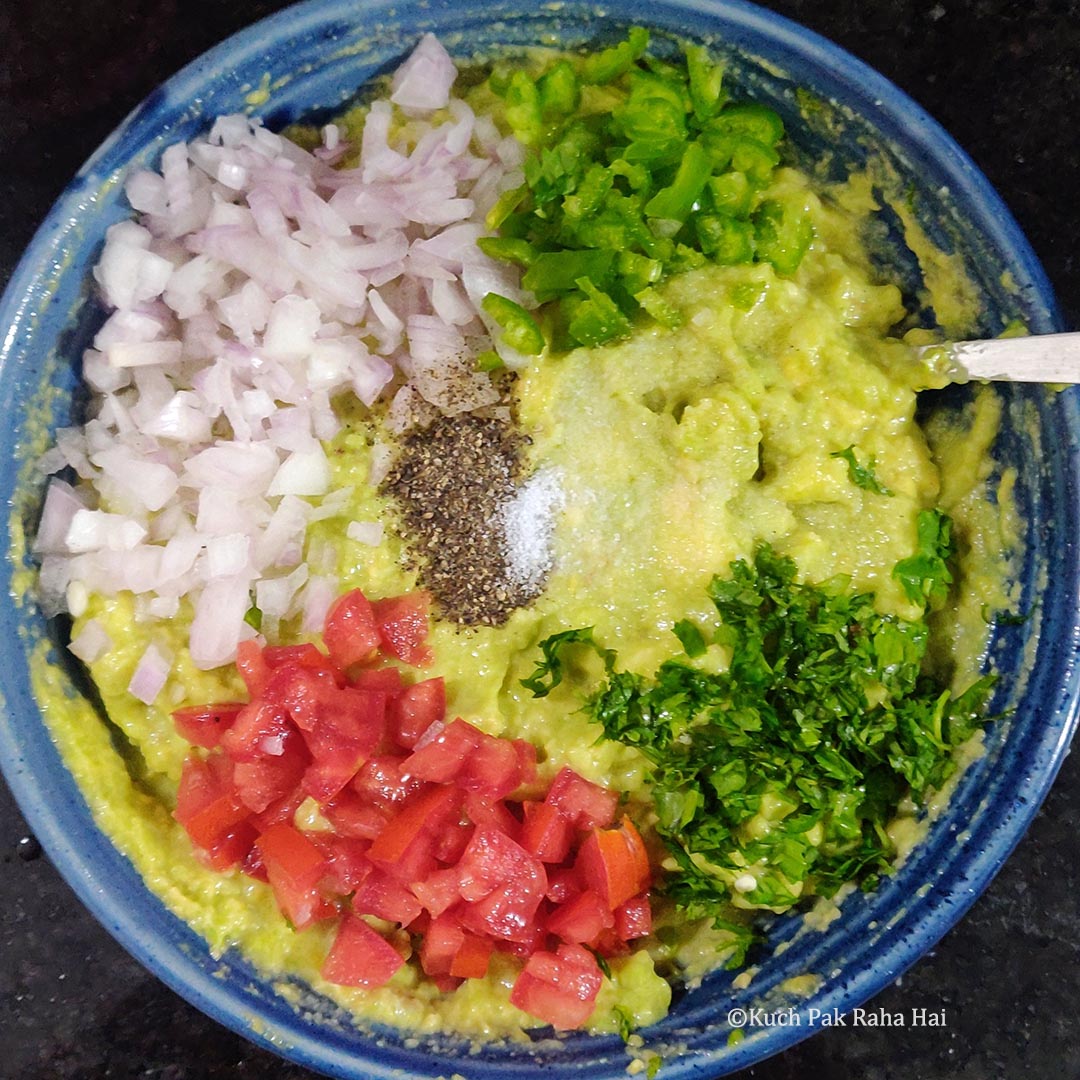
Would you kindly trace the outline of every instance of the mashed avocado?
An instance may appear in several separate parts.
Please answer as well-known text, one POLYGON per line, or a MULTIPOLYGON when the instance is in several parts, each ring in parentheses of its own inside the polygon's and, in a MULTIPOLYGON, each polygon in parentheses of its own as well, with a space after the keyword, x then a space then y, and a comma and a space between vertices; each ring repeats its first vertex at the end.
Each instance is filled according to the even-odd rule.
MULTIPOLYGON (((886 335, 903 314, 897 289, 872 283, 858 240, 858 220, 812 194, 800 174, 784 170, 776 183, 806 202, 818 238, 794 277, 781 277, 769 266, 707 267, 673 279, 663 296, 684 315, 680 329, 653 326, 622 343, 538 361, 519 375, 517 394, 520 422, 531 438, 530 468, 554 470, 563 501, 554 530, 554 568, 543 596, 500 628, 434 625, 432 674, 445 676, 452 711, 494 734, 528 738, 539 746, 543 776, 565 764, 647 806, 641 756, 614 742, 597 743, 597 732, 581 714, 572 679, 545 699, 533 699, 518 683, 531 669, 536 642, 567 626, 588 625, 634 669, 649 670, 671 651, 671 626, 681 618, 707 615, 704 586, 714 573, 767 539, 814 580, 847 573, 859 589, 876 590, 882 609, 905 614, 911 607, 889 572, 914 546, 918 511, 941 502, 977 543, 969 558, 962 614, 949 631, 955 665, 966 677, 977 670, 984 634, 977 617, 982 603, 1001 600, 992 568, 1011 536, 983 495, 998 407, 990 394, 981 395, 965 417, 935 420, 928 431, 916 421, 917 373, 905 346, 886 335), (853 484, 837 452, 852 445, 894 495, 888 499, 853 484)), ((486 1037, 513 1034, 529 1021, 507 1001, 514 970, 508 962, 444 995, 407 966, 383 989, 363 993, 325 984, 317 973, 329 941, 321 929, 294 934, 280 914, 267 887, 240 874, 205 870, 169 813, 187 744, 175 734, 169 712, 178 705, 242 697, 242 685, 231 667, 200 673, 186 654, 186 619, 178 618, 159 643, 176 658, 173 676, 151 709, 142 706, 126 690, 145 643, 136 632, 130 595, 92 599, 83 619, 99 619, 117 645, 90 668, 108 713, 131 745, 126 767, 113 754, 68 755, 84 789, 93 794, 106 827, 163 899, 220 950, 235 944, 262 969, 303 978, 359 1015, 424 1032, 448 1029, 486 1037)), ((328 449, 336 487, 356 492, 346 515, 319 522, 309 531, 309 560, 333 560, 343 591, 357 585, 376 597, 416 586, 404 563, 403 541, 392 532, 374 549, 345 537, 347 521, 392 520, 390 509, 367 481, 379 425, 356 415, 328 449)), ((614 963, 591 1026, 613 1030, 621 1013, 644 1025, 665 1013, 671 992, 645 951, 614 963)), ((673 952, 686 971, 701 971, 723 957, 724 936, 696 927, 673 952)), ((49 710, 54 725, 73 724, 58 708, 49 710)), ((96 729, 80 737, 102 741, 96 729)))
MULTIPOLYGON (((813 241, 794 273, 780 273, 771 262, 703 266, 668 279, 649 302, 668 316, 615 343, 538 357, 519 372, 513 390, 518 421, 528 438, 527 473, 544 476, 550 488, 551 570, 541 596, 496 628, 435 621, 430 638, 435 659, 425 674, 445 678, 449 711, 492 734, 526 739, 537 745, 541 780, 565 766, 624 794, 636 819, 648 826, 651 810, 645 758, 631 747, 603 739, 580 709, 588 671, 574 672, 550 695, 536 699, 520 685, 533 669, 538 642, 569 627, 589 627, 629 671, 651 671, 672 653, 672 629, 680 620, 709 618, 708 582, 763 543, 793 560, 808 582, 845 575, 859 592, 874 592, 882 613, 921 617, 891 570, 918 548, 919 512, 936 507, 951 515, 960 545, 960 599, 934 619, 937 665, 959 690, 978 674, 985 644, 984 608, 1006 604, 1004 556, 1017 539, 1006 473, 992 499, 987 491, 1000 406, 991 392, 979 392, 963 411, 917 416, 917 394, 928 378, 893 330, 907 315, 897 287, 878 283, 861 239, 866 217, 875 209, 862 181, 821 194, 800 171, 783 167, 774 173, 766 198, 796 211, 812 227, 813 241), (845 453, 869 463, 885 492, 853 483, 845 453)), ((297 998, 297 977, 364 1020, 393 1024, 419 1034, 448 1030, 482 1038, 517 1037, 535 1022, 508 1003, 518 963, 497 954, 488 975, 443 993, 412 964, 379 989, 362 991, 329 984, 318 976, 332 933, 325 925, 294 933, 267 886, 236 871, 207 870, 171 814, 188 743, 176 734, 170 712, 181 706, 243 698, 244 685, 231 667, 200 671, 188 654, 189 609, 151 631, 160 652, 173 659, 171 677, 151 707, 139 703, 127 690, 147 644, 130 593, 91 596, 74 629, 96 619, 114 645, 89 667, 117 736, 115 740, 84 703, 45 699, 50 724, 99 821, 166 904, 207 939, 216 954, 235 946, 297 998)), ((376 598, 417 588, 391 502, 369 479, 388 441, 385 417, 344 398, 336 402, 345 426, 325 448, 332 470, 331 491, 351 491, 347 505, 309 527, 304 558, 310 566, 376 598), (390 526, 375 547, 348 537, 349 522, 382 522, 390 526)), ((671 1002, 670 973, 692 980, 724 961, 732 949, 728 934, 700 922, 683 927, 659 914, 665 937, 611 963, 589 1027, 602 1032, 646 1025, 662 1017, 671 1002)), ((930 291, 965 298, 958 265, 935 261, 930 291)), ((913 809, 895 828, 905 848, 915 827, 913 809)), ((280 643, 302 640, 298 626, 283 625, 280 643)), ((754 828, 768 831, 770 807, 764 806, 754 828)))

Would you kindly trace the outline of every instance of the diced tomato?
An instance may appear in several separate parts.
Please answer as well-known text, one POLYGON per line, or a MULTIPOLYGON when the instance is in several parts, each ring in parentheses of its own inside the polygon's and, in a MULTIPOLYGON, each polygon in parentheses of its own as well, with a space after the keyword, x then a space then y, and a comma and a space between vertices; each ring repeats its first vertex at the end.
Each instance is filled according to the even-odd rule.
POLYGON ((372 844, 370 855, 373 860, 390 868, 402 861, 416 841, 422 837, 428 841, 428 846, 433 849, 435 836, 445 823, 456 816, 460 804, 461 794, 455 788, 438 786, 421 792, 406 803, 400 811, 393 816, 372 844))
POLYGON ((244 874, 261 881, 268 882, 268 877, 260 853, 253 841, 258 837, 253 834, 251 848, 241 861, 240 868, 244 874))
POLYGON ((309 687, 310 696, 305 705, 304 723, 298 722, 317 760, 331 753, 344 742, 354 743, 366 756, 374 753, 385 735, 386 695, 382 692, 324 685, 315 690, 309 687))
POLYGON ((256 699, 245 706, 237 715, 230 727, 223 734, 220 741, 221 748, 235 761, 252 761, 264 756, 279 756, 282 752, 286 736, 292 727, 285 710, 277 703, 256 699))
POLYGON ((588 948, 599 957, 610 958, 626 955, 630 952, 630 946, 618 936, 614 926, 602 931, 597 938, 588 943, 588 948))
POLYGON ((627 900, 615 910, 614 915, 616 933, 622 941, 628 941, 648 936, 652 931, 652 915, 650 902, 647 895, 640 895, 627 900))
POLYGON ((441 913, 430 921, 420 947, 420 959, 423 970, 428 976, 449 975, 452 962, 463 944, 465 932, 456 918, 450 915, 441 913))
POLYGON ((449 822, 440 829, 436 839, 434 853, 438 861, 447 865, 456 864, 462 856, 475 830, 475 825, 465 822, 449 822))
POLYGON ((391 695, 399 694, 404 690, 404 686, 400 671, 397 667, 386 667, 384 668, 364 669, 357 671, 349 681, 349 685, 359 689, 379 691, 391 695))
POLYGON ((236 665, 252 699, 262 695, 270 675, 270 668, 263 655, 263 648, 255 640, 246 640, 238 643, 236 665))
POLYGON ((525 801, 523 805, 524 817, 519 840, 524 848, 543 862, 551 864, 562 862, 569 854, 574 830, 571 822, 554 806, 545 802, 525 801))
POLYGON ((340 689, 336 679, 326 672, 296 664, 284 664, 271 670, 260 698, 277 703, 284 707, 295 724, 303 730, 313 729, 319 721, 320 710, 325 704, 328 692, 340 689))
POLYGON ((241 828, 248 823, 250 812, 241 800, 231 776, 231 763, 219 751, 204 760, 191 754, 184 762, 177 794, 175 818, 185 829, 194 844, 205 852, 214 867, 223 869, 240 861, 246 853, 242 846, 254 842, 254 830, 241 828))
POLYGON ((559 809, 577 828, 586 829, 598 827, 605 828, 614 821, 618 800, 618 794, 585 779, 569 767, 563 767, 553 780, 545 801, 559 809))
POLYGON ((364 915, 396 923, 420 942, 420 961, 429 979, 445 992, 486 973, 494 949, 526 961, 510 999, 533 1016, 563 1029, 581 1026, 593 1009, 601 978, 594 956, 626 952, 626 942, 651 933, 650 868, 642 839, 628 817, 612 828, 618 796, 564 767, 542 801, 521 798, 536 779, 536 748, 529 742, 492 736, 458 717, 446 723, 446 689, 441 677, 404 685, 399 668, 380 665, 380 652, 409 664, 427 663, 428 594, 418 593, 370 602, 357 590, 341 598, 327 616, 325 636, 329 657, 313 644, 261 647, 254 641, 242 644, 236 661, 253 699, 176 710, 176 729, 211 753, 185 762, 176 813, 205 862, 223 868, 239 864, 246 874, 269 882, 281 910, 297 929, 338 915, 339 905, 350 897, 322 974, 343 985, 382 986, 403 964, 402 950, 374 930, 364 915), (305 833, 294 824, 297 807, 308 796, 317 802, 329 828, 305 833))
POLYGON ((219 871, 223 871, 242 864, 247 857, 258 836, 258 829, 252 821, 247 819, 238 823, 220 836, 212 848, 197 852, 204 863, 212 869, 219 871))
POLYGON ((240 712, 245 708, 245 704, 240 702, 221 702, 223 703, 184 707, 173 711, 172 717, 178 733, 190 743, 210 750, 218 746, 224 733, 228 730, 240 712))
POLYGON ((445 685, 441 676, 412 684, 390 703, 388 717, 391 735, 400 746, 413 749, 434 722, 443 720, 446 706, 445 685))
POLYGON ((543 864, 505 834, 493 829, 478 827, 458 866, 461 896, 468 904, 462 916, 463 925, 476 932, 514 941, 526 940, 532 932, 537 910, 547 890, 547 879, 543 864))
POLYGON ((384 985, 404 963, 404 958, 386 939, 361 918, 347 913, 342 920, 333 944, 320 972, 327 981, 340 985, 374 987, 384 985))
POLYGON ((506 803, 500 800, 496 800, 478 792, 467 792, 465 798, 465 810, 468 817, 477 827, 492 829, 501 832, 516 842, 520 834, 521 824, 513 814, 506 803))
POLYGON ((403 764, 404 772, 427 780, 444 784, 452 782, 462 772, 484 735, 479 729, 459 718, 437 730, 429 728, 429 735, 434 731, 433 737, 421 740, 414 752, 406 758, 403 764))
POLYGON ((550 913, 546 909, 546 904, 542 904, 533 922, 529 923, 522 928, 516 939, 504 938, 492 939, 494 946, 498 951, 526 960, 534 953, 548 948, 551 943, 551 938, 546 929, 545 922, 550 913))
POLYGON ((518 752, 511 740, 495 737, 478 731, 479 737, 457 778, 458 785, 470 791, 476 791, 495 800, 502 799, 522 784, 523 776, 518 752))
POLYGON ((278 822, 261 835, 256 843, 279 907, 299 931, 316 921, 336 914, 336 909, 323 898, 318 887, 327 870, 327 860, 319 847, 292 825, 278 822))
POLYGON ((404 925, 411 923, 421 913, 422 905, 415 895, 400 882, 390 875, 378 869, 374 869, 361 884, 353 898, 353 910, 359 914, 368 914, 404 925))
POLYGON ((473 978, 483 978, 487 973, 494 946, 492 941, 482 936, 466 932, 460 948, 452 960, 449 974, 453 977, 468 979, 473 978))
POLYGON ((373 867, 367 856, 369 841, 327 833, 308 833, 310 839, 322 852, 326 861, 326 870, 319 886, 321 893, 330 896, 345 896, 354 892, 372 872, 373 867))
POLYGON ((364 760, 364 754, 354 744, 348 743, 336 748, 332 754, 325 752, 322 758, 313 762, 305 771, 301 783, 302 790, 321 804, 331 801, 353 780, 364 760))
POLYGON ((581 946, 563 944, 555 953, 540 951, 530 957, 511 991, 510 1000, 517 1008, 561 1030, 574 1029, 584 1024, 592 1013, 602 982, 602 976, 594 956, 581 946))
POLYGON ((624 816, 619 826, 611 829, 594 828, 581 845, 575 863, 575 867, 587 889, 594 891, 613 911, 631 898, 647 890, 651 883, 651 872, 646 848, 638 831, 628 817, 624 816))
POLYGON ((343 671, 354 665, 368 663, 375 659, 381 643, 381 636, 373 607, 361 590, 356 589, 339 598, 331 607, 327 615, 323 634, 323 638, 333 662, 343 671))
POLYGON ((594 892, 584 892, 556 909, 547 922, 547 930, 569 943, 590 944, 596 941, 604 931, 614 926, 614 915, 604 902, 594 892))
POLYGON ((337 795, 357 774, 370 755, 378 750, 382 742, 385 729, 385 695, 379 692, 347 689, 324 688, 313 727, 303 732, 315 762, 304 778, 304 789, 320 802, 328 801, 337 795))
POLYGON ((337 745, 346 742, 355 743, 367 757, 379 752, 384 748, 386 695, 381 692, 349 689, 337 692, 328 698, 321 709, 319 720, 308 739, 317 757, 323 756, 337 745))
POLYGON ((430 976, 450 976, 454 978, 481 978, 486 974, 493 946, 491 941, 464 929, 453 915, 441 915, 432 920, 425 932, 420 952, 422 968, 430 976))
POLYGON ((533 743, 523 739, 512 740, 517 755, 522 784, 531 784, 536 780, 537 748, 533 743))
POLYGON ((564 904, 583 891, 581 881, 578 874, 573 868, 563 867, 549 869, 548 876, 549 883, 546 898, 556 905, 564 904))
POLYGON ((332 800, 323 806, 323 814, 334 827, 337 832, 344 836, 369 840, 373 840, 383 831, 390 819, 390 813, 382 808, 370 804, 350 789, 347 788, 332 800))
POLYGON ((427 911, 433 916, 440 916, 460 899, 460 875, 456 867, 434 870, 423 878, 412 883, 410 889, 427 911))
POLYGON ((353 781, 353 789, 363 798, 375 805, 391 810, 401 805, 424 785, 424 781, 418 777, 403 775, 403 756, 381 755, 367 759, 353 781))
POLYGON ((504 833, 496 829, 478 826, 458 865, 463 899, 470 902, 486 897, 495 887, 515 878, 527 878, 537 884, 541 883, 540 896, 546 891, 546 875, 539 861, 504 833))
POLYGON ((306 796, 301 787, 295 787, 280 798, 270 803, 264 811, 255 815, 253 819, 260 833, 264 832, 271 826, 283 821, 292 821, 298 808, 304 801, 306 796))
POLYGON ((241 799, 252 812, 261 814, 269 809, 273 803, 288 799, 296 790, 311 760, 300 734, 290 724, 282 739, 281 753, 275 756, 265 755, 235 763, 233 771, 233 779, 241 799))
POLYGON ((410 665, 423 667, 431 661, 431 650, 424 643, 428 633, 428 614, 431 603, 431 595, 423 590, 400 596, 378 600, 373 603, 374 616, 384 651, 410 665))
POLYGON ((286 666, 295 666, 320 672, 334 677, 335 672, 329 657, 318 649, 314 644, 305 643, 291 646, 264 646, 263 651, 263 659, 272 670, 286 666))

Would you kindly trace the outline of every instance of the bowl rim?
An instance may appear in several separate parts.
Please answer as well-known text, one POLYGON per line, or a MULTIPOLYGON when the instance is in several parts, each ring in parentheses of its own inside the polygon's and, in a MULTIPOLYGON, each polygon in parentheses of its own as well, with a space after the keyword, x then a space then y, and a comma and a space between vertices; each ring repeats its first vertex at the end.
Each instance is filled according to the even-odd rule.
MULTIPOLYGON (((323 1038, 309 1034, 299 1023, 275 1032, 252 1026, 251 1009, 228 985, 206 973, 187 956, 162 954, 160 938, 99 880, 99 867, 64 826, 90 817, 86 802, 58 799, 38 783, 23 754, 15 718, 0 697, 0 766, 28 823, 56 867, 85 906, 125 949, 171 988, 208 1015, 256 1044, 333 1076, 400 1077, 402 1065, 374 1043, 375 1057, 340 1054, 323 1038)), ((920 105, 874 69, 828 39, 786 17, 742 0, 661 0, 665 9, 692 12, 736 27, 752 37, 773 40, 839 79, 853 99, 864 101, 905 128, 908 142, 948 173, 955 193, 985 208, 990 244, 1026 272, 1028 286, 1043 308, 1044 331, 1063 328, 1050 281, 1008 208, 968 155, 920 105)), ((27 322, 35 289, 65 243, 84 204, 86 188, 127 134, 150 118, 163 96, 170 101, 193 101, 207 72, 235 65, 237 54, 256 54, 267 44, 334 21, 347 24, 391 8, 406 10, 416 1, 372 0, 359 8, 353 0, 305 0, 244 28, 191 61, 131 111, 82 166, 47 215, 12 274, 0 304, 0 366, 8 363, 18 335, 13 331, 27 322)), ((1073 691, 1055 709, 1062 722, 1048 725, 1030 751, 1035 766, 1011 789, 1017 806, 1006 829, 994 818, 987 846, 969 854, 950 896, 928 898, 914 935, 894 942, 872 967, 866 967, 831 995, 841 1013, 876 994, 914 962, 957 921, 989 883, 1029 826, 1061 765, 1078 718, 1078 697, 1073 691)), ((691 1057, 665 1064, 665 1077, 682 1078, 723 1075, 782 1051, 813 1032, 804 1028, 774 1026, 721 1051, 721 1060, 691 1057)), ((1074 599, 1078 593, 1076 569, 1063 567, 1063 580, 1074 599)), ((482 1075, 520 1074, 516 1064, 504 1061, 482 1075)), ((453 4, 450 0, 424 6, 426 16, 453 4)), ((170 917, 176 918, 153 893, 149 895, 170 917)), ((622 1073, 625 1059, 610 1074, 622 1073)), ((1071 641, 1074 664, 1078 643, 1071 641)))

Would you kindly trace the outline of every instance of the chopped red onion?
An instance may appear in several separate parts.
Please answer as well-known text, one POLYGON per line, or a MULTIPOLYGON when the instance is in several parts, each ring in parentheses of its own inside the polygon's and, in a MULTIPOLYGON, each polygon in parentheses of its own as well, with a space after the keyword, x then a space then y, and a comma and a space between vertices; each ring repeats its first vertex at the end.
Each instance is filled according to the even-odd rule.
POLYGON ((87 508, 82 495, 64 481, 54 477, 50 482, 47 489, 40 522, 33 547, 34 552, 38 554, 58 554, 68 551, 66 540, 75 514, 87 508))
MULTIPOLYGON (((500 193, 521 183, 522 149, 450 92, 457 72, 441 43, 427 34, 394 77, 390 98, 373 102, 365 119, 356 167, 334 168, 349 151, 337 124, 323 128, 323 145, 312 154, 242 115, 217 118, 206 137, 165 149, 158 173, 139 168, 126 179, 125 190, 140 218, 110 227, 95 277, 109 315, 83 360, 85 380, 96 395, 86 426, 62 431, 40 465, 49 472, 72 466, 83 487, 52 482, 34 549, 44 558, 40 578, 43 605, 49 613, 80 606, 89 592, 134 591, 138 620, 170 619, 185 601, 195 610, 188 644, 195 664, 206 669, 232 660, 237 643, 255 634, 244 621, 254 591, 271 631, 284 619, 301 616, 306 629, 318 628, 336 590, 334 553, 307 542, 310 521, 347 514, 352 490, 330 491, 332 470, 323 446, 342 426, 331 401, 348 392, 368 407, 392 392, 389 426, 398 432, 435 416, 498 402, 489 376, 475 372, 472 355, 491 346, 494 328, 479 306, 487 290, 525 301, 515 271, 484 256, 475 243, 486 231, 484 216, 500 193)), ((163 657, 146 650, 133 693, 152 701, 163 657)), ((378 485, 389 467, 390 450, 380 443, 372 451, 368 482, 378 485)), ((380 524, 352 521, 349 534, 364 543, 379 543, 380 524)), ((497 342, 508 364, 521 361, 497 342)))
POLYGON ((228 663, 235 657, 236 648, 240 641, 255 634, 253 630, 243 619, 250 606, 251 579, 245 576, 240 577, 211 580, 200 592, 195 602, 195 611, 190 633, 189 646, 191 657, 197 667, 206 670, 228 663))
POLYGON ((174 365, 180 360, 182 353, 182 344, 177 341, 152 341, 150 342, 133 342, 117 343, 104 350, 110 366, 126 368, 148 365, 174 365))
POLYGON ((382 543, 384 532, 384 526, 382 522, 363 522, 353 521, 348 524, 346 533, 349 538, 359 543, 374 547, 382 543))
POLYGON ((450 89, 456 78, 457 72, 454 63, 436 37, 429 33, 424 35, 419 44, 408 59, 398 69, 393 77, 391 101, 405 109, 427 111, 443 108, 448 104, 450 89))
POLYGON ((302 621, 302 628, 305 633, 314 633, 322 630, 329 609, 339 592, 339 586, 336 579, 321 575, 311 577, 302 591, 303 614, 302 621))
POLYGON ((152 705, 166 684, 171 668, 171 658, 152 641, 145 650, 134 671, 128 687, 130 694, 147 705, 152 705))
POLYGON ((68 648, 74 655, 85 663, 92 664, 111 649, 113 645, 112 640, 100 623, 95 619, 88 619, 69 643, 68 648))
POLYGON ((112 551, 132 551, 146 536, 146 529, 133 519, 99 510, 78 509, 72 516, 64 542, 66 550, 72 553, 86 552, 101 549, 112 551))
POLYGON ((282 462, 269 486, 267 493, 271 496, 289 495, 306 496, 324 495, 329 488, 330 480, 330 466, 322 447, 316 444, 310 451, 292 453, 282 462))
POLYGON ((210 538, 206 545, 206 569, 208 577, 212 579, 242 574, 249 568, 252 545, 250 536, 242 532, 210 538))

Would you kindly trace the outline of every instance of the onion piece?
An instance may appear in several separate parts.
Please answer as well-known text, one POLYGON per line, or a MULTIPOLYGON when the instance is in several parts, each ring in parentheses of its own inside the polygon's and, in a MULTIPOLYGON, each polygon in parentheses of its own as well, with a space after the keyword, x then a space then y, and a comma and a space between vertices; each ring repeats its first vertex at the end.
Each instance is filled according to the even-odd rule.
POLYGON ((81 493, 76 491, 71 485, 60 479, 54 477, 50 482, 46 492, 41 518, 33 546, 33 551, 37 554, 58 554, 68 550, 66 540, 74 517, 77 512, 87 508, 81 493))
POLYGON ((450 89, 457 76, 456 66, 434 34, 426 33, 407 61, 396 70, 392 83, 391 102, 407 109, 432 111, 448 105, 450 89))
MULTIPOLYGON (((394 77, 389 99, 374 101, 365 120, 356 167, 333 167, 350 150, 336 124, 323 129, 323 145, 312 154, 246 116, 219 117, 206 136, 165 148, 158 172, 136 170, 125 187, 139 218, 111 226, 95 275, 108 317, 83 359, 85 379, 96 395, 85 427, 58 432, 57 446, 40 460, 43 472, 74 468, 82 486, 50 487, 36 543, 43 606, 49 612, 82 607, 88 594, 132 590, 140 622, 171 618, 186 604, 195 612, 188 645, 200 668, 227 662, 252 630, 243 620, 254 592, 268 600, 268 626, 294 616, 315 627, 332 598, 335 557, 306 536, 311 521, 349 514, 348 489, 331 492, 332 469, 323 446, 342 426, 333 402, 350 393, 365 407, 393 394, 390 424, 396 430, 499 400, 489 376, 475 372, 472 355, 491 346, 477 298, 476 274, 512 298, 520 295, 516 271, 491 262, 475 245, 486 230, 484 215, 498 194, 521 183, 522 153, 452 92, 457 71, 441 43, 426 34, 394 77)), ((389 449, 374 448, 367 483, 378 484, 389 466, 389 449)), ((378 523, 352 522, 352 534, 363 542, 378 542, 378 523)))
POLYGON ((128 686, 128 692, 146 705, 151 706, 165 686, 171 669, 171 656, 160 649, 156 643, 151 642, 144 651, 133 673, 128 686))
POLYGON ((363 522, 353 521, 348 524, 346 531, 348 538, 364 545, 374 547, 382 543, 384 532, 384 526, 382 522, 363 522))
POLYGON ((107 653, 113 646, 112 640, 101 624, 95 619, 88 619, 81 628, 79 633, 72 638, 68 646, 69 650, 79 659, 87 664, 91 664, 107 653))

